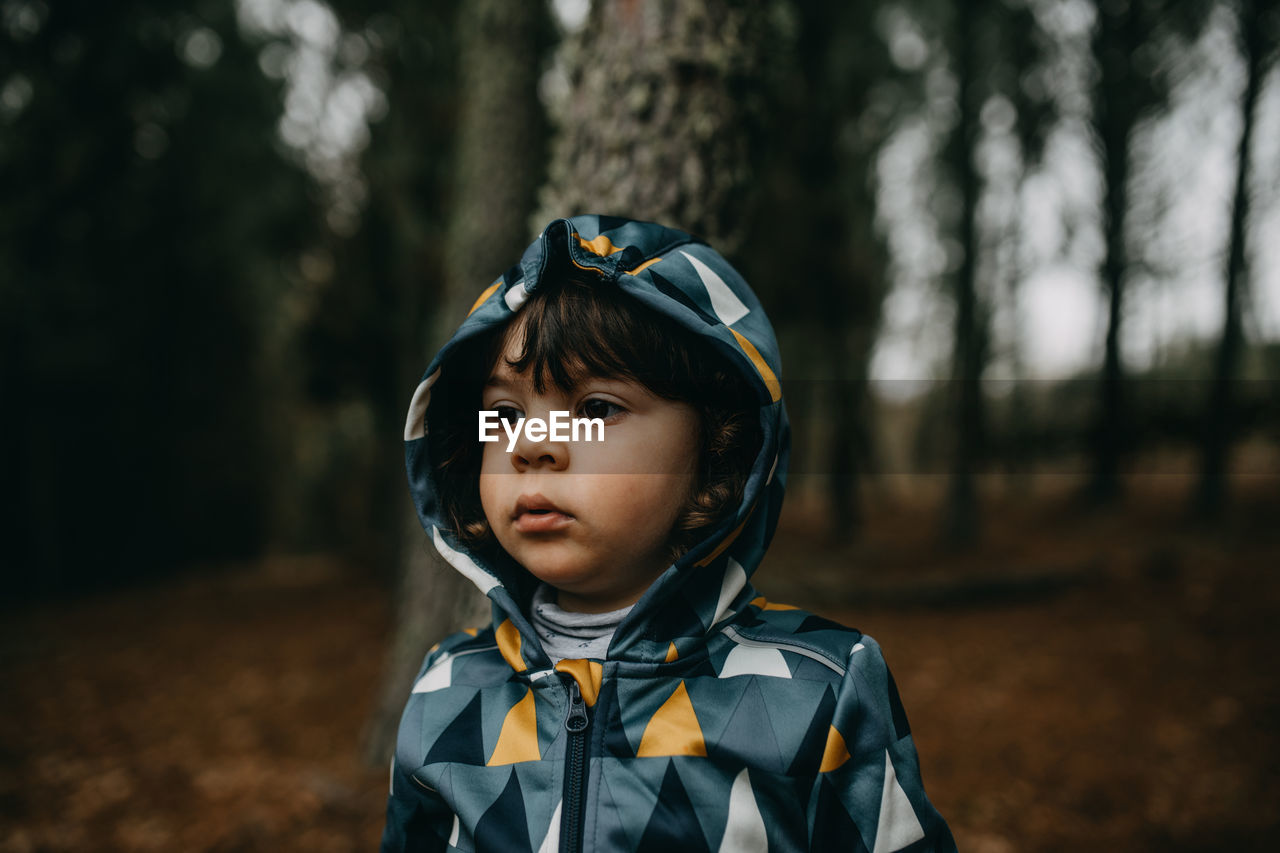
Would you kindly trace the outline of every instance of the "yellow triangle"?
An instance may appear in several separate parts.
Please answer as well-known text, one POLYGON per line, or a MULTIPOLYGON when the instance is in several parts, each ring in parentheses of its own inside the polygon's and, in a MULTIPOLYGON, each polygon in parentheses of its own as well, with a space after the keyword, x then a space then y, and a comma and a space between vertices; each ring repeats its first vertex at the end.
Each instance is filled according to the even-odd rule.
POLYGON ((636 753, 637 757, 648 757, 681 755, 706 757, 707 753, 702 732, 684 682, 682 680, 674 692, 652 717, 647 725, 636 753))
POLYGON ((484 290, 468 312, 468 316, 476 311, 499 287, 502 283, 501 278, 484 290))
POLYGON ((536 714, 534 693, 531 688, 523 698, 512 707, 504 720, 495 749, 488 762, 488 766, 503 765, 526 761, 535 761, 541 758, 538 744, 536 714))
POLYGON ((577 239, 580 246, 588 251, 602 257, 607 257, 622 250, 622 248, 615 246, 607 236, 602 234, 590 241, 584 240, 581 236, 574 234, 577 239))
POLYGON ((731 327, 729 330, 734 336, 742 349, 758 370, 770 393, 772 401, 775 402, 781 399, 781 387, 778 379, 754 345, 746 338, 731 327))
POLYGON ((633 269, 626 271, 626 274, 633 276, 664 259, 663 257, 659 256, 645 261, 633 269))
POLYGON ((831 726, 829 732, 819 772, 824 773, 832 771, 843 765, 851 757, 844 738, 835 727, 831 726))
POLYGON ((554 666, 556 671, 571 675, 578 683, 582 697, 588 707, 594 707, 602 684, 603 667, 601 663, 586 659, 563 659, 554 666))
MULTIPOLYGON (((748 520, 750 520, 751 512, 748 516, 730 533, 717 545, 715 549, 705 557, 695 564, 700 567, 708 565, 718 557, 724 550, 728 548, 743 530, 748 520)), ((751 510, 754 511, 754 504, 751 510)))
POLYGON ((797 610, 797 606, 769 602, 763 595, 752 600, 751 604, 763 610, 770 611, 776 611, 797 610))
POLYGON ((504 660, 517 672, 524 672, 528 668, 521 655, 521 638, 518 628, 507 618, 498 627, 495 631, 495 641, 504 660))
POLYGON ((670 642, 668 651, 665 660, 665 662, 669 663, 677 660, 679 655, 675 642, 670 642))

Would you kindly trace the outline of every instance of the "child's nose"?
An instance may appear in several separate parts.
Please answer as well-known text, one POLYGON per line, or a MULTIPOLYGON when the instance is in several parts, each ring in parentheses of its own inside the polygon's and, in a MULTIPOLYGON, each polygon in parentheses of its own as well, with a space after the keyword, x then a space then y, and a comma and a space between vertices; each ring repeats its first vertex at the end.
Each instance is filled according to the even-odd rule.
POLYGON ((522 431, 511 453, 512 464, 518 470, 534 467, 545 467, 551 470, 563 470, 569 465, 569 448, 568 443, 547 438, 538 440, 530 438, 526 432, 522 431))

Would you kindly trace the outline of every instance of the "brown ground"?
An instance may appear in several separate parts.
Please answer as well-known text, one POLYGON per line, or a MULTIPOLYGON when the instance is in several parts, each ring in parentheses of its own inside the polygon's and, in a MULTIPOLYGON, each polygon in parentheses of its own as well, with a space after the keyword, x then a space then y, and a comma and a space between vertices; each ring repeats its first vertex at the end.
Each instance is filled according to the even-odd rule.
MULTIPOLYGON (((1229 523, 1212 529, 1186 524, 1173 501, 1150 489, 1135 496, 1121 515, 1078 514, 1058 500, 995 499, 988 507, 984 546, 965 556, 944 556, 933 543, 934 516, 921 502, 881 501, 863 541, 846 548, 819 547, 803 500, 795 500, 757 582, 771 598, 806 604, 867 631, 882 643, 910 714, 929 792, 965 851, 1133 850, 1272 850, 1280 827, 1280 626, 1279 487, 1260 483, 1229 523)), ((273 561, 269 566, 7 614, 0 632, 3 713, 0 717, 0 850, 341 851, 375 849, 385 795, 385 771, 358 766, 356 741, 379 675, 389 607, 377 585, 323 561, 273 561)))

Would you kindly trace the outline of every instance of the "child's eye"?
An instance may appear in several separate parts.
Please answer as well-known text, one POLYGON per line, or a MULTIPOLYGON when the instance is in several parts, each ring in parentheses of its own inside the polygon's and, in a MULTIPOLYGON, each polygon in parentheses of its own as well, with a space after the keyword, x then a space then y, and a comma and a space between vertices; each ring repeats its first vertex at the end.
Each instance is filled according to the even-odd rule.
POLYGON ((589 418, 598 418, 606 420, 626 410, 622 406, 607 400, 595 398, 586 401, 581 405, 580 410, 583 416, 589 418))
POLYGON ((517 408, 511 406, 500 405, 492 408, 497 414, 500 420, 513 425, 523 416, 517 408))

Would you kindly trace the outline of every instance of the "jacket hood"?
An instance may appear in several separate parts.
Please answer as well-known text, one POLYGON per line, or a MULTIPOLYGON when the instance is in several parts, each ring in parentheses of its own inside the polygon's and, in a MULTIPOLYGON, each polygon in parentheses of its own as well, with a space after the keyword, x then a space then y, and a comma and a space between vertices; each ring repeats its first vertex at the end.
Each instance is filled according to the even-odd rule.
POLYGON ((714 249, 690 234, 653 223, 590 214, 551 222, 525 251, 520 261, 482 292, 463 323, 432 360, 412 398, 405 430, 407 472, 411 494, 422 524, 442 557, 491 599, 503 655, 516 670, 549 668, 550 663, 526 615, 531 577, 510 557, 487 558, 456 540, 444 516, 427 448, 427 413, 432 387, 453 368, 451 361, 461 343, 511 321, 542 283, 570 271, 597 274, 600 287, 615 287, 709 341, 734 364, 757 393, 762 441, 736 512, 712 529, 654 582, 618 628, 609 650, 608 659, 651 665, 689 656, 713 629, 745 607, 756 595, 749 582, 774 533, 783 498, 791 434, 780 388, 781 364, 774 332, 755 294, 734 268, 714 249))

